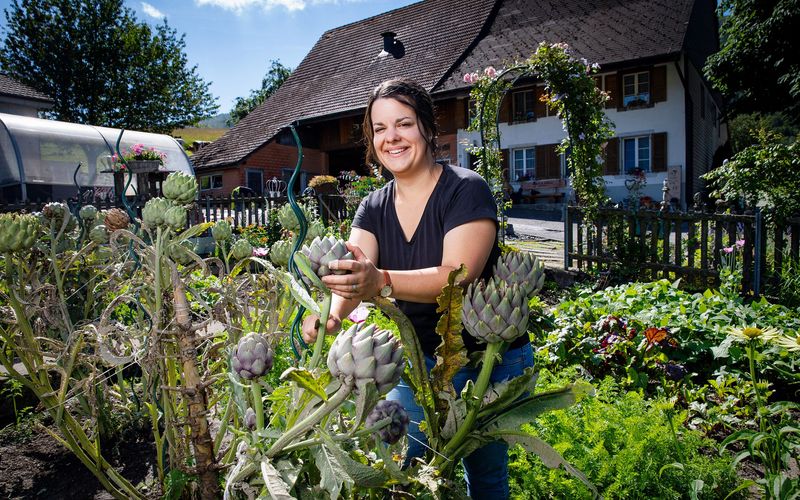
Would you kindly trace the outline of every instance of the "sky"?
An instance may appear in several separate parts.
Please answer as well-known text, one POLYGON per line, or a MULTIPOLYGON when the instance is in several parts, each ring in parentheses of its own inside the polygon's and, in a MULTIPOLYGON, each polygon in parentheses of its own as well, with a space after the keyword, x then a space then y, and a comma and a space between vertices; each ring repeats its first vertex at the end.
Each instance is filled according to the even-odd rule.
MULTIPOLYGON (((166 18, 170 26, 185 35, 186 51, 190 64, 197 65, 198 74, 207 82, 211 82, 210 91, 218 100, 219 112, 229 112, 236 98, 247 96, 252 89, 259 88, 272 59, 278 60, 285 66, 295 68, 325 31, 346 24, 413 3, 418 0, 160 0, 138 1, 126 0, 125 5, 134 11, 140 21, 157 24, 166 18)), ((0 9, 4 10, 11 5, 11 0, 0 0, 0 9)), ((5 16, 0 16, 0 32, 5 29, 5 16)), ((382 42, 376 33, 376 45, 382 42)))

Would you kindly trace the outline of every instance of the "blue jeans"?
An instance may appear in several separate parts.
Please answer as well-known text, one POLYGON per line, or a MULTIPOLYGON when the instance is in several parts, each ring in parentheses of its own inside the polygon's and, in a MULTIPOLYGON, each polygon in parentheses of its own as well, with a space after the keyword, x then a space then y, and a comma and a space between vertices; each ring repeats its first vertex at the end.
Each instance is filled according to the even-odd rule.
MULTIPOLYGON (((477 450, 463 460, 468 495, 474 499, 505 499, 509 498, 508 473, 508 445, 503 441, 494 441, 477 450)), ((418 423, 424 419, 424 411, 414 400, 413 391, 403 381, 387 394, 387 399, 400 402, 409 414, 410 419, 407 457, 406 464, 414 457, 420 457, 424 455, 427 442, 425 434, 419 430, 418 423)), ((495 365, 489 382, 496 383, 521 375, 525 368, 533 366, 533 356, 531 344, 507 351, 503 356, 502 362, 495 365)), ((476 381, 480 369, 465 367, 456 374, 453 380, 455 390, 459 395, 468 380, 476 381)), ((425 355, 428 373, 435 365, 435 360, 425 355)))

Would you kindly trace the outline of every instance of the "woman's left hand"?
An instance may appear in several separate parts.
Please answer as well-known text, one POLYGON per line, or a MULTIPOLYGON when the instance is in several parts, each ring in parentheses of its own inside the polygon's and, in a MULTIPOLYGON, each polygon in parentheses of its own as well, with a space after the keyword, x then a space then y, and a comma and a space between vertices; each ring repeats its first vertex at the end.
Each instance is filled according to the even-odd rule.
POLYGON ((342 260, 332 261, 328 264, 331 270, 346 270, 350 273, 339 275, 332 274, 322 278, 323 282, 336 294, 348 299, 368 299, 378 295, 383 285, 384 278, 383 274, 364 253, 357 245, 347 242, 347 248, 354 254, 354 260, 342 260))

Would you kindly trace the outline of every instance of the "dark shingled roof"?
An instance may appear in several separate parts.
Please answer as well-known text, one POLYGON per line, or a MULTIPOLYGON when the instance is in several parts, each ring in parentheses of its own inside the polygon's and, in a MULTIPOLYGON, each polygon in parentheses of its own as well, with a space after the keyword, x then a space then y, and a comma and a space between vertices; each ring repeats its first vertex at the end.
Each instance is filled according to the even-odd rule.
POLYGON ((0 95, 4 95, 13 97, 29 99, 41 101, 48 103, 53 103, 53 100, 48 96, 3 74, 0 74, 0 95))
POLYGON ((480 70, 489 65, 498 66, 528 57, 535 52, 540 42, 567 43, 576 55, 603 66, 675 54, 682 50, 694 0, 504 0, 492 22, 489 31, 442 85, 437 87, 436 91, 456 89, 467 86, 463 82, 463 74, 480 70))
POLYGON ((428 0, 401 8, 326 32, 278 91, 218 140, 200 150, 191 158, 196 169, 228 165, 241 161, 269 140, 283 127, 295 121, 363 108, 371 89, 385 79, 402 76, 414 79, 430 91, 456 63, 466 48, 475 40, 486 21, 495 2, 485 0, 428 0), (382 32, 393 31, 405 47, 405 56, 397 60, 391 55, 378 57, 383 47, 382 32))
POLYGON ((683 49, 694 0, 427 0, 326 32, 280 89, 221 138, 205 147, 191 158, 196 168, 218 167, 238 163, 267 142, 283 127, 295 121, 363 109, 370 90, 386 78, 405 76, 416 80, 431 92, 445 92, 467 88, 462 79, 465 73, 527 57, 533 53, 540 42, 566 42, 579 56, 604 65, 675 55, 683 49), (405 46, 405 57, 377 57, 382 47, 381 32, 394 31, 405 46))

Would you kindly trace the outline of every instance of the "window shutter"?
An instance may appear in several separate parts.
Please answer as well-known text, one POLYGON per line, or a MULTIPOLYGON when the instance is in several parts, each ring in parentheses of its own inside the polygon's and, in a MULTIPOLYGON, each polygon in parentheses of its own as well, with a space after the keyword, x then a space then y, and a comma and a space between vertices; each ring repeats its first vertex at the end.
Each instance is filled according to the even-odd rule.
POLYGON ((546 146, 542 145, 540 146, 536 146, 535 151, 535 179, 541 179, 546 177, 542 177, 546 174, 546 167, 547 157, 545 148, 546 146))
POLYGON ((546 179, 559 179, 561 175, 560 155, 557 151, 557 144, 545 145, 546 153, 546 162, 547 168, 546 179))
POLYGON ((547 110, 546 105, 541 99, 542 95, 544 94, 544 90, 542 86, 535 86, 535 96, 534 111, 537 119, 543 118, 547 116, 547 110))
POLYGON ((652 102, 663 102, 667 100, 666 66, 655 66, 651 72, 652 102))
POLYGON ((498 122, 506 122, 511 124, 512 120, 511 106, 512 96, 512 92, 507 92, 503 97, 499 111, 498 122))
POLYGON ((619 138, 612 138, 607 143, 603 155, 604 160, 603 171, 603 175, 617 175, 620 173, 619 158, 619 138))
POLYGON ((652 141, 653 145, 652 152, 653 156, 652 171, 655 172, 667 172, 666 144, 667 137, 666 133, 657 133, 652 135, 652 141))
POLYGON ((606 108, 617 108, 621 103, 619 87, 618 82, 618 74, 612 74, 610 75, 605 75, 605 91, 609 94, 609 98, 606 104, 606 108))

